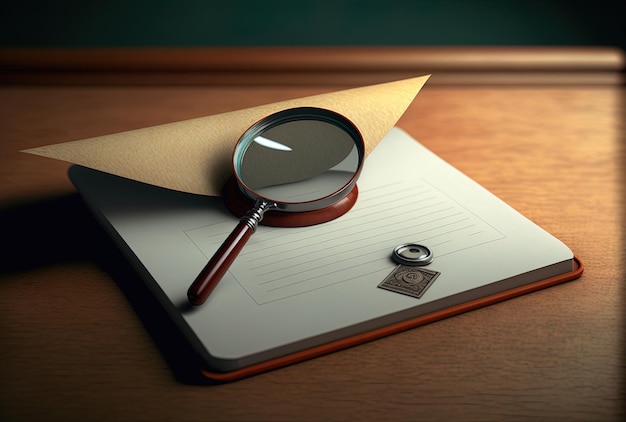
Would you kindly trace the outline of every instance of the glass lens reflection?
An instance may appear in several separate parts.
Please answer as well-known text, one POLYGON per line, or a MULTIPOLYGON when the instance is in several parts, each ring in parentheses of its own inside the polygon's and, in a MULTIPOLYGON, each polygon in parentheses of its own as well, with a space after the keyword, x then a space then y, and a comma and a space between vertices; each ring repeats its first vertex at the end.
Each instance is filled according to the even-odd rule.
POLYGON ((316 200, 333 194, 351 181, 359 166, 359 154, 357 146, 349 133, 334 124, 319 120, 298 120, 286 122, 270 128, 254 138, 243 152, 237 171, 242 182, 250 189, 260 196, 279 202, 304 202, 316 200))

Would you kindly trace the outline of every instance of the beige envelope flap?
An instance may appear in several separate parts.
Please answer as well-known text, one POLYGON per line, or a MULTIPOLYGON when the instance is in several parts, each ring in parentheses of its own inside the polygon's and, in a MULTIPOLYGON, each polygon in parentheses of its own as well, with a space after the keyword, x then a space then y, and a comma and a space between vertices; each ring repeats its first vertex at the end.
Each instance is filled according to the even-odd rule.
POLYGON ((429 75, 409 79, 328 93, 204 117, 91 138, 29 149, 24 152, 65 161, 135 180, 174 190, 205 195, 219 196, 223 185, 231 174, 231 158, 233 149, 238 139, 252 124, 266 116, 281 110, 298 107, 316 107, 328 109, 343 115, 352 121, 362 133, 368 155, 403 114, 427 80, 429 75))

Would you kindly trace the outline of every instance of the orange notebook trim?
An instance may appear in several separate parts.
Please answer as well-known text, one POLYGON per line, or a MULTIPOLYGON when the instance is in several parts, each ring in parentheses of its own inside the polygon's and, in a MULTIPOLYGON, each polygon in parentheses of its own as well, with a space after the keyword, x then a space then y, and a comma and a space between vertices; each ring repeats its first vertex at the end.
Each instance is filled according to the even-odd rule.
POLYGON ((424 315, 328 343, 236 370, 228 372, 215 372, 208 369, 201 369, 202 375, 211 380, 221 382, 229 382, 283 367, 354 346, 433 322, 519 296, 579 278, 585 269, 579 258, 574 257, 575 268, 570 272, 474 300, 424 315))

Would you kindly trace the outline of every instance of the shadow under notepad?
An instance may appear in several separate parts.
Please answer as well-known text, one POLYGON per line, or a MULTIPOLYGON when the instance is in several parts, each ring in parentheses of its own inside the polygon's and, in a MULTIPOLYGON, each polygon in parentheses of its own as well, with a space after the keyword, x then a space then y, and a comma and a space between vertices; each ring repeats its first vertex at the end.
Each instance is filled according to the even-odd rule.
POLYGON ((3 241, 3 258, 0 262, 0 274, 34 269, 60 263, 90 259, 95 253, 101 239, 93 238, 95 236, 103 236, 77 194, 36 201, 17 203, 0 210, 0 229, 3 241))
POLYGON ((165 359, 177 380, 187 384, 212 384, 200 374, 200 360, 153 295, 104 230, 89 211, 78 194, 72 194, 38 201, 18 203, 0 210, 0 229, 3 234, 3 258, 0 262, 0 274, 7 274, 31 270, 63 263, 86 261, 94 262, 111 276, 124 294, 165 359))

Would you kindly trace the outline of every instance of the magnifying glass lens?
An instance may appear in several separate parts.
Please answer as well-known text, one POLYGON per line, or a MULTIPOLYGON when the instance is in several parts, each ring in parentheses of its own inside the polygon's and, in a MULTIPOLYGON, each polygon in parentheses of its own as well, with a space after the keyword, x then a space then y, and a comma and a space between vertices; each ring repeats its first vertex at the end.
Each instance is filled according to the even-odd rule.
POLYGON ((349 183, 359 169, 360 161, 358 148, 350 134, 337 125, 325 121, 315 120, 294 120, 272 127, 258 135, 245 140, 235 157, 235 171, 243 185, 257 195, 281 203, 298 203, 315 201, 333 194, 349 183))

